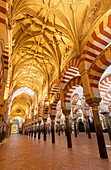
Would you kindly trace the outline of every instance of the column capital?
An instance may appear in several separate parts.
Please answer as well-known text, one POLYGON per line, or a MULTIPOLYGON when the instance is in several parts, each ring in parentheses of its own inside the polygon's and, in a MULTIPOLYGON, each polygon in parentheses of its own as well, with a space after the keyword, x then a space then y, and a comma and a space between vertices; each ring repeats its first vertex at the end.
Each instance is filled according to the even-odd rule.
POLYGON ((96 111, 98 107, 101 100, 101 98, 91 98, 87 100, 86 99, 86 103, 93 108, 93 111, 95 107, 96 111))
POLYGON ((51 120, 54 120, 56 115, 50 115, 51 120))
POLYGON ((100 113, 103 114, 105 116, 109 116, 110 111, 109 113, 109 111, 105 111, 100 113))
POLYGON ((62 111, 66 118, 67 117, 68 117, 71 111, 72 110, 67 110, 63 109, 62 111))
POLYGON ((46 122, 48 120, 45 118, 43 118, 43 121, 46 122))

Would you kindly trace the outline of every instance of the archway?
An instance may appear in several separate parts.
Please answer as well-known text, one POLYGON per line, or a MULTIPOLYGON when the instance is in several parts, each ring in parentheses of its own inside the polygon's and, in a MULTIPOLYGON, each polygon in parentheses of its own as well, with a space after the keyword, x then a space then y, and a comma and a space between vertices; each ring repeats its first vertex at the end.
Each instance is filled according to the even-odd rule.
POLYGON ((25 120, 21 117, 14 117, 9 121, 12 123, 11 128, 11 134, 20 134, 18 133, 22 134, 22 132, 23 124, 25 120))

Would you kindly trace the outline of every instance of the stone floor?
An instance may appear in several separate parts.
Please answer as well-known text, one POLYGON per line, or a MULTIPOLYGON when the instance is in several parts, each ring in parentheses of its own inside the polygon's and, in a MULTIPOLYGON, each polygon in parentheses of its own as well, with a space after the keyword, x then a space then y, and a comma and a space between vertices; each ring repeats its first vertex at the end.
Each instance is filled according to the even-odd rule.
MULTIPOLYGON (((64 134, 60 136, 56 135, 56 142, 55 144, 51 144, 51 136, 47 135, 47 140, 45 143, 43 140, 43 135, 41 135, 41 139, 40 140, 25 136, 17 135, 10 135, 12 136, 6 139, 5 139, 2 145, 0 145, 0 170, 111 170, 111 147, 107 147, 108 154, 109 158, 108 160, 100 159, 98 151, 98 148, 95 134, 92 134, 92 139, 88 139, 86 134, 79 134, 78 138, 75 138, 73 134, 72 137, 73 149, 68 149, 67 147, 66 138, 64 134)), ((107 146, 111 145, 111 142, 110 142, 107 134, 104 134, 106 143, 107 146)))

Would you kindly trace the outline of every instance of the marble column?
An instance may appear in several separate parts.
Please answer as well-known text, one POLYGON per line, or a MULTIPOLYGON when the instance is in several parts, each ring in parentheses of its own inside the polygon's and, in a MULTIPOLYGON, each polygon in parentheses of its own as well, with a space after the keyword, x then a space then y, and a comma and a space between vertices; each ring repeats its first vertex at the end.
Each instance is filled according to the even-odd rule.
POLYGON ((52 143, 55 143, 55 133, 54 126, 55 116, 52 116, 51 114, 51 129, 52 139, 52 143))
POLYGON ((105 116, 107 128, 108 133, 109 137, 110 141, 111 139, 111 130, 110 123, 108 118, 109 114, 109 112, 101 112, 101 114, 103 114, 105 116))
POLYGON ((0 143, 2 143, 2 115, 0 115, 0 143))
POLYGON ((36 138, 37 128, 37 123, 35 123, 34 132, 34 138, 36 138))
POLYGON ((38 139, 40 139, 40 135, 41 131, 40 130, 40 125, 41 121, 37 122, 39 123, 38 134, 38 139))
POLYGON ((30 129, 28 124, 28 136, 30 136, 30 129))
POLYGON ((66 130, 67 144, 68 148, 72 148, 71 134, 70 131, 70 125, 69 118, 70 110, 63 110, 63 113, 65 116, 66 130))
POLYGON ((26 134, 25 133, 25 126, 23 122, 22 127, 22 135, 26 134))
POLYGON ((44 141, 46 141, 46 123, 47 119, 44 119, 44 141))
POLYGON ((105 144, 105 142, 104 138, 101 124, 98 112, 98 107, 99 103, 92 102, 94 103, 91 104, 92 108, 94 121, 95 128, 96 134, 98 145, 100 156, 102 158, 108 158, 107 152, 105 144))
POLYGON ((74 133, 76 138, 77 136, 77 130, 76 126, 77 122, 76 124, 76 119, 74 119, 74 133))
POLYGON ((90 127, 89 122, 89 116, 84 117, 86 118, 86 131, 87 133, 85 134, 88 134, 88 138, 91 139, 90 127))
POLYGON ((6 123, 6 137, 8 137, 8 125, 6 123))
POLYGON ((12 123, 9 123, 8 126, 8 136, 12 135, 11 134, 11 129, 12 123))
POLYGON ((111 128, 111 115, 107 118, 109 119, 110 126, 111 128))
POLYGON ((109 116, 104 117, 106 118, 107 129, 108 131, 110 141, 111 139, 111 130, 110 123, 108 117, 109 116))
POLYGON ((31 131, 31 137, 33 137, 33 124, 32 122, 31 131))
POLYGON ((60 136, 60 122, 58 122, 58 136, 60 136))
POLYGON ((68 148, 72 148, 72 144, 71 137, 70 128, 69 117, 65 116, 66 124, 66 132, 67 140, 68 148))

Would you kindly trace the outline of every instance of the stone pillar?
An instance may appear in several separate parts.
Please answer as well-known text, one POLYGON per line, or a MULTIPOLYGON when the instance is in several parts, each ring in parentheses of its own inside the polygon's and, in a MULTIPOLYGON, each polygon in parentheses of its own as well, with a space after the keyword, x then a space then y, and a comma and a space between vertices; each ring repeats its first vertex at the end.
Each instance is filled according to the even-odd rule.
POLYGON ((86 134, 88 134, 88 138, 91 139, 90 127, 89 122, 89 116, 86 116, 86 134))
POLYGON ((30 129, 28 124, 28 135, 26 136, 30 136, 30 129))
POLYGON ((108 118, 109 120, 110 126, 111 128, 111 116, 109 116, 108 118))
POLYGON ((55 115, 52 115, 52 105, 50 103, 49 108, 49 112, 51 120, 51 131, 52 139, 52 143, 55 143, 55 132, 54 127, 55 115))
POLYGON ((58 120, 57 124, 58 122, 58 129, 57 127, 58 132, 57 130, 58 133, 58 136, 60 136, 60 122, 58 120))
POLYGON ((70 125, 69 118, 70 110, 63 110, 63 114, 65 115, 66 129, 67 142, 68 148, 72 148, 71 134, 70 131, 70 125))
POLYGON ((8 137, 8 125, 6 123, 6 137, 8 137))
POLYGON ((28 125, 26 125, 26 136, 28 136, 28 125))
POLYGON ((4 140, 6 136, 5 125, 3 118, 2 120, 2 140, 4 140))
POLYGON ((2 143, 2 115, 0 115, 0 143, 2 143))
POLYGON ((31 138, 31 125, 29 125, 29 135, 31 138))
POLYGON ((109 112, 101 112, 101 114, 103 114, 105 116, 107 127, 109 138, 111 141, 111 130, 110 123, 108 118, 109 114, 109 112))
POLYGON ((106 120, 107 128, 109 136, 110 141, 111 139, 111 130, 110 123, 108 117, 109 116, 106 116, 106 120))
POLYGON ((11 134, 11 129, 12 123, 9 123, 8 126, 8 136, 12 135, 11 134))
POLYGON ((51 115, 51 129, 52 139, 52 143, 55 143, 55 135, 54 124, 55 116, 51 115))
POLYGON ((69 117, 67 116, 65 116, 66 124, 66 132, 67 140, 68 148, 72 148, 72 143, 71 139, 70 128, 69 117))
POLYGON ((105 142, 104 138, 101 124, 98 112, 98 107, 99 103, 92 102, 94 103, 91 104, 93 113, 94 121, 95 128, 96 134, 98 145, 100 156, 102 158, 108 158, 107 152, 105 144, 105 142))
POLYGON ((34 138, 36 138, 37 128, 36 129, 37 123, 35 123, 34 134, 34 138))
POLYGON ((31 129, 31 137, 33 137, 33 124, 32 122, 31 129))
POLYGON ((25 133, 25 126, 23 122, 22 124, 22 135, 26 134, 25 133))
POLYGON ((77 133, 76 124, 76 119, 74 119, 74 129, 75 137, 77 137, 77 133))
POLYGON ((40 125, 41 121, 37 122, 39 123, 38 134, 38 139, 40 139, 40 135, 41 131, 40 130, 40 125))
POLYGON ((46 141, 46 123, 47 119, 44 119, 44 141, 46 141))

